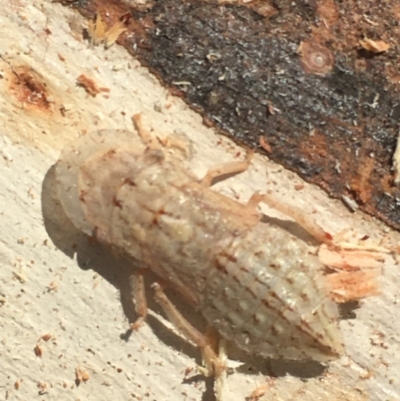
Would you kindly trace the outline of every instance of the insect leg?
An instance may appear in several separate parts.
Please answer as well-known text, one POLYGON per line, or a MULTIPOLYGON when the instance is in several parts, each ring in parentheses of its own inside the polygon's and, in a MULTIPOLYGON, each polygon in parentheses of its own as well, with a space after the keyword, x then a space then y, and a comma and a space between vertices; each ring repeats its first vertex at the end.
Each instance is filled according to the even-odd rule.
MULTIPOLYGON (((227 373, 226 369, 221 370, 223 371, 217 372, 214 387, 215 396, 217 401, 225 400, 224 394, 224 390, 226 387, 227 373)), ((226 367, 227 357, 227 352, 226 347, 227 349, 226 341, 223 337, 219 340, 218 351, 218 357, 222 366, 226 367)))
POLYGON ((215 166, 209 169, 204 178, 200 181, 203 186, 208 187, 212 185, 213 180, 219 177, 238 173, 245 171, 249 166, 254 152, 250 150, 247 154, 246 160, 240 161, 230 162, 215 166))
POLYGON ((317 223, 313 218, 308 215, 301 209, 291 205, 284 203, 276 198, 270 194, 261 194, 257 192, 251 196, 248 202, 247 207, 252 208, 257 208, 258 204, 262 202, 292 218, 294 220, 304 229, 310 234, 317 240, 322 243, 330 245, 332 244, 332 239, 329 234, 324 231, 317 223))
POLYGON ((151 134, 146 128, 144 128, 142 121, 142 113, 138 113, 134 115, 133 114, 132 119, 133 123, 139 134, 143 142, 148 148, 155 149, 159 149, 160 147, 156 137, 151 134))
POLYGON ((144 273, 145 269, 137 269, 133 275, 131 275, 129 279, 131 288, 132 295, 135 302, 135 309, 138 316, 137 320, 130 324, 131 329, 138 330, 143 324, 146 318, 148 312, 147 307, 147 303, 145 291, 144 280, 144 273))
POLYGON ((162 289, 159 283, 155 283, 151 286, 155 291, 155 300, 163 309, 169 319, 180 332, 188 339, 195 343, 199 347, 201 348, 202 354, 206 369, 200 371, 207 376, 215 375, 217 377, 224 371, 225 367, 223 363, 220 360, 213 348, 213 345, 209 338, 201 333, 196 329, 185 319, 168 298, 162 289))

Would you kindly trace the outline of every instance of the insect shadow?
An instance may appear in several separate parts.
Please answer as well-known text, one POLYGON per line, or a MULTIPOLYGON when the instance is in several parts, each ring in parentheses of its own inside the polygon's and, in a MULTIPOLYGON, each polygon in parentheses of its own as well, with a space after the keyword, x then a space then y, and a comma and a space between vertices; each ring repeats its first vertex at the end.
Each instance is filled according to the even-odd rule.
MULTIPOLYGON (((92 270, 99 274, 119 291, 122 307, 127 320, 132 323, 136 320, 136 316, 129 283, 129 278, 137 265, 132 261, 113 255, 111 251, 102 246, 73 226, 64 211, 55 194, 55 170, 54 165, 46 174, 42 187, 42 212, 46 231, 56 247, 72 259, 76 253, 79 267, 84 270, 92 270)), ((236 370, 247 374, 264 375, 275 377, 290 375, 304 380, 322 375, 326 369, 325 365, 315 361, 290 361, 282 359, 273 359, 255 355, 248 355, 233 344, 228 343, 228 354, 230 359, 239 361, 243 364, 236 370)), ((190 343, 170 330, 159 320, 149 314, 146 322, 157 336, 164 344, 182 352, 194 360, 197 364, 201 364, 200 352, 190 343)), ((185 305, 179 295, 172 291, 167 291, 170 299, 188 321, 200 331, 204 332, 206 322, 199 313, 195 312, 190 305, 185 305)), ((274 219, 274 224, 278 224, 287 230, 307 241, 313 242, 312 237, 296 224, 269 217, 262 217, 267 220, 274 219)), ((157 281, 157 277, 149 271, 146 281, 149 309, 160 315, 164 315, 161 309, 153 299, 150 284, 157 281)), ((206 379, 206 390, 202 397, 204 401, 213 399, 213 378, 206 379)), ((119 336, 127 342, 134 333, 127 323, 127 330, 119 336)), ((189 378, 183 379, 184 384, 205 379, 198 374, 189 378)), ((343 317, 352 318, 351 311, 358 305, 354 304, 347 307, 343 317)))

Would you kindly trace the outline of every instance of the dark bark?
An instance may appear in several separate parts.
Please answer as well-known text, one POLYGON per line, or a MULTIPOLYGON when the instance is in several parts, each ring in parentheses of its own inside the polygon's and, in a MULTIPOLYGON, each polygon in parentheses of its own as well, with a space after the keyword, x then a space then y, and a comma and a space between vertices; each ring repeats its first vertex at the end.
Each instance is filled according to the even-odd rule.
POLYGON ((380 218, 393 227, 400 229, 400 190, 393 183, 392 161, 400 126, 400 7, 395 0, 380 1, 286 0, 265 2, 262 11, 256 3, 250 7, 231 5, 221 5, 193 0, 156 0, 146 9, 133 9, 117 1, 88 1, 75 4, 84 15, 91 17, 96 12, 108 17, 110 25, 127 12, 133 17, 127 22, 128 32, 121 36, 119 43, 124 46, 163 82, 220 131, 245 146, 260 149, 259 140, 262 135, 269 147, 268 155, 271 159, 296 172, 306 180, 319 185, 335 198, 346 196, 354 199, 364 211, 380 218), (365 38, 390 44, 389 50, 381 53, 368 52, 359 43, 365 38))

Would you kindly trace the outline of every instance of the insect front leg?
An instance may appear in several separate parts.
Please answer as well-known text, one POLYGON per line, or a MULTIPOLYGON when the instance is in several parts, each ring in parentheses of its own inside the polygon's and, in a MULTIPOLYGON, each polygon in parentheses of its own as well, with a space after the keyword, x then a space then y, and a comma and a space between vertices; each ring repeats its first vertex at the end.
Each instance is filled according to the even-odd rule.
POLYGON ((191 143, 188 138, 184 138, 175 135, 172 137, 169 136, 161 137, 156 136, 144 127, 142 120, 142 113, 138 113, 134 115, 133 114, 132 119, 133 123, 141 138, 146 147, 150 149, 157 149, 161 150, 163 148, 174 149, 179 150, 185 159, 191 157, 192 153, 191 143))
POLYGON ((138 316, 135 322, 130 324, 131 329, 138 330, 143 324, 146 318, 148 312, 144 281, 144 277, 145 269, 137 269, 134 274, 130 276, 129 281, 130 283, 132 296, 135 302, 135 309, 138 316))
POLYGON ((133 114, 132 119, 134 125, 138 132, 142 140, 142 141, 148 148, 153 149, 160 149, 160 145, 157 140, 157 138, 148 131, 144 126, 142 121, 142 117, 141 113, 138 113, 134 115, 133 114))

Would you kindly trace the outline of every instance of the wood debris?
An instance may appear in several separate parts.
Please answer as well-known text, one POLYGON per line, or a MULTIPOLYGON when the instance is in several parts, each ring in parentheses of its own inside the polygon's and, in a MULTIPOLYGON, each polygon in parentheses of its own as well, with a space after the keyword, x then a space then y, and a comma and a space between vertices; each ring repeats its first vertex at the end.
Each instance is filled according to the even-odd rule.
POLYGON ((366 39, 360 40, 360 42, 361 46, 366 50, 370 52, 377 53, 381 53, 385 52, 389 50, 390 46, 389 44, 381 40, 376 41, 371 39, 365 38, 366 39))
POLYGON ((105 48, 109 48, 116 42, 120 35, 128 29, 124 25, 124 21, 119 21, 114 24, 109 28, 102 18, 99 12, 96 16, 95 20, 90 20, 88 24, 88 33, 90 37, 90 43, 92 46, 96 46, 104 42, 105 48))
POLYGON ((77 386, 82 382, 87 382, 90 378, 90 376, 88 372, 86 371, 81 367, 77 367, 75 370, 75 382, 77 386))
POLYGON ((77 85, 83 87, 90 96, 94 97, 98 94, 102 92, 110 92, 110 89, 102 87, 99 87, 95 81, 91 78, 90 78, 83 74, 81 74, 77 79, 77 85))

